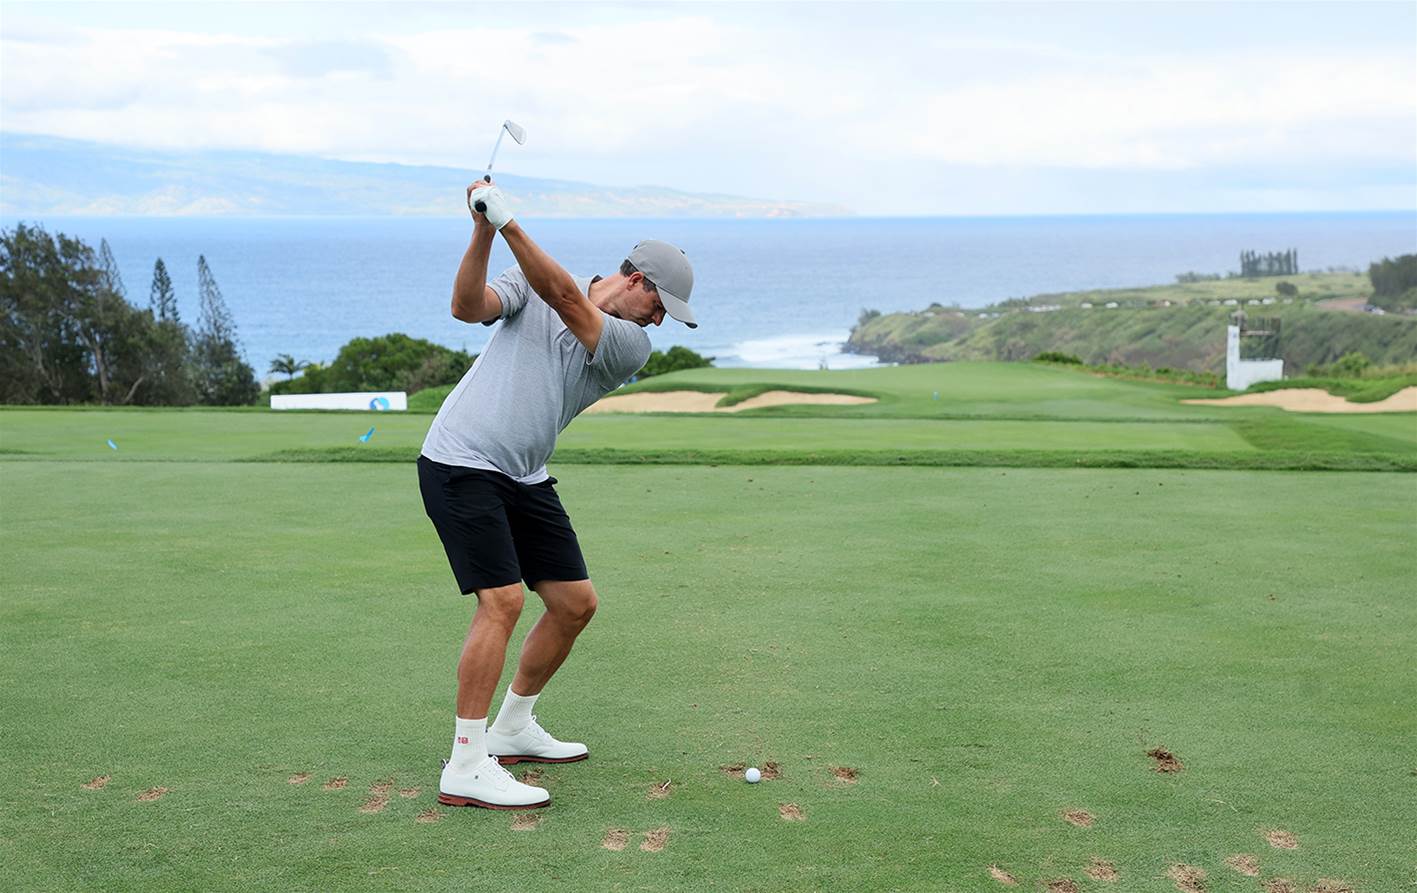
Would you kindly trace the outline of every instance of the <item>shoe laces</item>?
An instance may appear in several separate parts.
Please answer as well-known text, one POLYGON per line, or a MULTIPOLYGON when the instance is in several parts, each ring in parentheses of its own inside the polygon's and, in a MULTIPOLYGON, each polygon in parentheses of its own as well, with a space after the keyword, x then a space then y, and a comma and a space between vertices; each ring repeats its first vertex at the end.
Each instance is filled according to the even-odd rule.
POLYGON ((544 728, 540 726, 534 713, 531 717, 527 731, 540 741, 553 741, 555 740, 544 728))
POLYGON ((495 757, 491 757, 488 761, 481 766, 478 771, 488 774, 496 787, 500 790, 506 790, 510 783, 515 783, 515 778, 508 770, 499 763, 495 757))

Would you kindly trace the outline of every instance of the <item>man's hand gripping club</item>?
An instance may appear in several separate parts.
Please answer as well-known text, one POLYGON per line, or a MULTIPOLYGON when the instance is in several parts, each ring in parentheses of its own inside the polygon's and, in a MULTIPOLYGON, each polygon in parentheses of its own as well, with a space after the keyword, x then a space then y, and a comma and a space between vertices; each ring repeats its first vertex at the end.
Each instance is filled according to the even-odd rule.
POLYGON ((513 213, 505 197, 497 187, 489 182, 478 182, 467 187, 467 200, 469 209, 475 219, 480 223, 484 220, 500 232, 513 218, 513 213), (479 203, 486 209, 482 213, 476 209, 479 203))

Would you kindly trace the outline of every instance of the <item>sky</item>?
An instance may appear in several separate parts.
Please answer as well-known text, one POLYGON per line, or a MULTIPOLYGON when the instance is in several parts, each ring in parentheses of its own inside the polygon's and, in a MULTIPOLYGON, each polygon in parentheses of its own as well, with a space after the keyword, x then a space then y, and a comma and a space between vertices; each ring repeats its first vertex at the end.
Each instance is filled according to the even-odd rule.
POLYGON ((503 145, 497 168, 525 176, 834 203, 868 215, 958 215, 1417 209, 1417 3, 727 3, 458 3, 6 3, 0 16, 0 130, 161 149, 248 149, 353 160, 484 167, 500 122, 509 117, 528 129, 526 146, 503 145))

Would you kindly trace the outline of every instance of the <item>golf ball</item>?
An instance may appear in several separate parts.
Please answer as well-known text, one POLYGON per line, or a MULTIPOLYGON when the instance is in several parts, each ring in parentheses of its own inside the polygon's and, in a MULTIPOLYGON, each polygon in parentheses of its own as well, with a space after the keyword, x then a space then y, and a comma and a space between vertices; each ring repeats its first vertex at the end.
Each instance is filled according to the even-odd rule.
POLYGON ((761 778, 761 772, 755 767, 750 767, 745 772, 745 780, 750 783, 758 783, 761 778))

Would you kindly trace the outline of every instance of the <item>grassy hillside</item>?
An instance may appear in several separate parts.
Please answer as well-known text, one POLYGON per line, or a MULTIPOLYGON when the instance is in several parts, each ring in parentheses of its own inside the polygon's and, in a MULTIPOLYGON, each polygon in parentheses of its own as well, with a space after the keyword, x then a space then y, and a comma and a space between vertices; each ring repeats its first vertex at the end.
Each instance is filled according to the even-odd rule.
POLYGON ((1289 374, 1301 374, 1309 365, 1331 363, 1348 352, 1361 352, 1379 366, 1417 360, 1417 317, 1392 315, 1380 316, 1323 308, 1317 301, 1365 299, 1371 292, 1366 279, 1350 274, 1307 274, 1300 277, 1220 280, 1148 288, 1047 295, 1007 302, 982 311, 966 311, 936 305, 924 311, 881 315, 863 320, 852 332, 848 349, 896 362, 1027 359, 1047 350, 1073 354, 1090 363, 1116 363, 1223 372, 1225 328, 1232 312, 1241 309, 1252 315, 1280 317, 1283 321, 1283 354, 1289 374), (1275 285, 1284 280, 1297 286, 1300 295, 1287 303, 1275 294, 1275 285))

